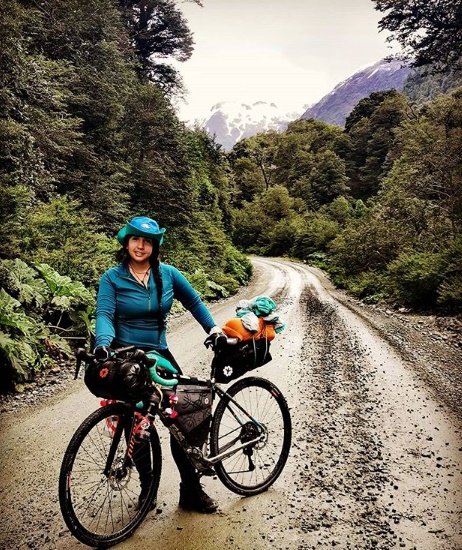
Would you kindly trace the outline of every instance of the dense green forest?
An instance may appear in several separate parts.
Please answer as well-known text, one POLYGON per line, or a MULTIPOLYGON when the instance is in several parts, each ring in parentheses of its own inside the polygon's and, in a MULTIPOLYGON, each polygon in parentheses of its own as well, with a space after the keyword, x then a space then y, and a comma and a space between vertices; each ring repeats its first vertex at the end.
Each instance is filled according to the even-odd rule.
POLYGON ((397 40, 402 47, 402 54, 414 68, 401 94, 394 90, 374 93, 357 104, 341 128, 313 120, 294 121, 283 134, 269 132, 246 139, 235 145, 229 156, 234 182, 237 188, 233 240, 241 249, 255 254, 286 255, 323 267, 337 284, 369 303, 385 300, 398 306, 430 311, 459 312, 462 301, 462 1, 436 0, 432 3, 388 0, 373 0, 376 9, 384 14, 378 28, 390 31, 388 40, 397 40))
MULTIPOLYGON (((97 284, 102 271, 115 263, 116 231, 133 215, 149 215, 168 228, 161 258, 179 267, 207 301, 230 295, 249 280, 252 270, 246 254, 283 255, 324 267, 336 283, 368 301, 386 300, 418 309, 459 308, 462 303, 462 89, 457 87, 458 42, 438 60, 427 51, 404 95, 393 90, 373 94, 356 105, 343 129, 313 120, 293 122, 283 134, 270 132, 240 141, 228 155, 203 130, 187 128, 178 118, 172 104, 183 93, 181 75, 167 63, 170 57, 185 62, 193 53, 193 36, 175 0, 3 0, 0 6, 0 203, 2 247, 0 253, 0 355, 3 388, 20 387, 78 344, 90 344, 97 284)), ((408 47, 414 29, 403 26, 399 6, 383 22, 408 47)), ((387 0, 374 0, 377 9, 390 10, 387 0)), ((443 0, 434 3, 445 13, 443 0)))
POLYGON ((451 94, 440 96, 420 106, 413 104, 403 95, 393 90, 375 93, 358 103, 348 118, 344 129, 313 120, 293 122, 284 134, 266 133, 239 142, 229 156, 237 187, 240 191, 233 232, 234 242, 248 252, 271 255, 288 255, 322 267, 328 271, 336 284, 369 301, 387 300, 402 306, 423 309, 445 308, 454 310, 462 305, 462 88, 451 94))
POLYGON ((0 67, 0 238, 2 242, 0 257, 0 340, 2 381, 24 382, 51 363, 50 354, 70 353, 73 346, 89 341, 98 280, 105 269, 115 264, 116 231, 133 215, 148 215, 168 229, 161 258, 182 270, 205 299, 227 296, 249 280, 252 264, 230 241, 232 215, 229 197, 232 192, 227 159, 216 143, 201 130, 189 130, 177 119, 171 99, 181 93, 181 76, 164 61, 169 57, 186 61, 192 53, 192 35, 179 9, 172 0, 144 1, 118 0, 3 0, 0 6, 0 67))

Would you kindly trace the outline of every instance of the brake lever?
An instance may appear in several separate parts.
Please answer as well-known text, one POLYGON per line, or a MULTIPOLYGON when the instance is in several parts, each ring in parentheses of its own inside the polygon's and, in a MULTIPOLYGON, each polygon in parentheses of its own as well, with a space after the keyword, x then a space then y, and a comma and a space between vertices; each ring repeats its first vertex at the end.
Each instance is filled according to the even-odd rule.
POLYGON ((74 379, 75 381, 78 377, 80 371, 82 359, 83 358, 87 356, 87 354, 86 350, 82 348, 78 348, 75 353, 76 359, 76 366, 74 375, 74 379))

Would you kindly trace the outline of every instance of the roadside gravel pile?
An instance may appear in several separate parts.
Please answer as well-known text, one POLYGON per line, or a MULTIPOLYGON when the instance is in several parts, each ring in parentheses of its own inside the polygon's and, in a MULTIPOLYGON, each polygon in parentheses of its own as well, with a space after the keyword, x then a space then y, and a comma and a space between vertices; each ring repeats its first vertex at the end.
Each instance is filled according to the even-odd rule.
POLYGON ((61 360, 58 365, 45 373, 40 374, 35 381, 24 385, 21 392, 15 393, 9 393, 4 395, 0 395, 0 414, 6 414, 13 413, 28 407, 35 406, 43 400, 61 391, 68 386, 69 382, 74 378, 75 364, 74 360, 61 360))

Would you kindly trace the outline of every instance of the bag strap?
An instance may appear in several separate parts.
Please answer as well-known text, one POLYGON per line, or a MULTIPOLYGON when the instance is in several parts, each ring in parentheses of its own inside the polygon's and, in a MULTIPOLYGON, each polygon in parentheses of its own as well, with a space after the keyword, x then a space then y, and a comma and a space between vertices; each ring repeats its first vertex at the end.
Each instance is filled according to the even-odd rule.
MULTIPOLYGON (((256 339, 252 337, 252 341, 254 353, 254 364, 253 368, 256 368, 257 364, 257 358, 256 339)), ((264 339, 265 343, 265 350, 263 358, 263 360, 265 359, 269 351, 269 342, 267 338, 266 337, 264 338, 260 338, 260 340, 264 339)))

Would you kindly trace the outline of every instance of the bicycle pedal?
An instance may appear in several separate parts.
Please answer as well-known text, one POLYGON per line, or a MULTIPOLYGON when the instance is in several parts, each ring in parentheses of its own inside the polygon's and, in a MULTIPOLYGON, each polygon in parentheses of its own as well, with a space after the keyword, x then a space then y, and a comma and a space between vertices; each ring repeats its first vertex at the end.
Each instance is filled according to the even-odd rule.
POLYGON ((215 469, 211 467, 204 470, 200 470, 199 473, 202 476, 209 476, 207 477, 215 476, 216 474, 215 469))

